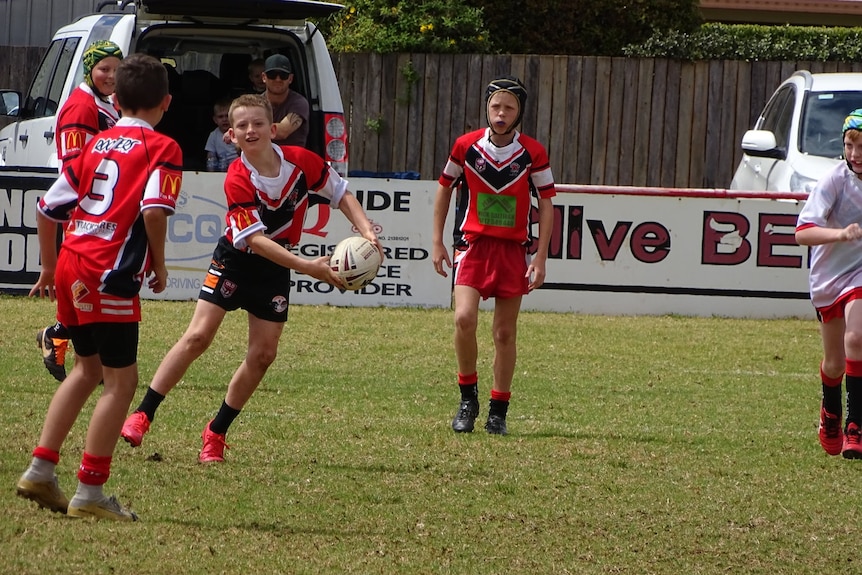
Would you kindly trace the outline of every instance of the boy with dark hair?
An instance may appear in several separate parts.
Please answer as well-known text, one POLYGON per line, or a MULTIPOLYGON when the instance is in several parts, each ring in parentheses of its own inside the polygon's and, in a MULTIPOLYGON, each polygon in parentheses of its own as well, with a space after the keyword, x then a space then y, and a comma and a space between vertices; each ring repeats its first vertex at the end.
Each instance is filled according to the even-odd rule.
POLYGON ((493 81, 486 87, 485 100, 488 128, 466 134, 457 139, 439 181, 434 207, 432 261, 436 271, 445 277, 444 262, 451 268, 454 260, 455 346, 461 402, 452 423, 454 432, 472 432, 479 412, 477 362, 478 349, 476 335, 480 299, 495 298, 493 329, 495 352, 489 408, 485 429, 489 434, 507 434, 506 420, 517 353, 516 332, 522 296, 541 286, 545 278, 545 266, 553 223, 552 199, 556 192, 546 150, 540 143, 516 130, 523 116, 527 93, 518 78, 506 77, 493 81), (456 228, 458 237, 452 260, 443 242, 443 231, 454 186, 460 188, 456 228), (530 236, 531 198, 534 194, 538 199, 539 228, 537 241, 530 236), (535 252, 531 260, 527 248, 535 245, 535 252))
POLYGON ((95 136, 40 200, 37 215, 42 264, 40 276, 29 294, 57 300, 57 319, 68 327, 76 355, 73 368, 52 397, 32 462, 17 483, 17 494, 49 509, 76 517, 90 517, 126 521, 135 521, 138 516, 102 491, 109 477, 113 451, 139 379, 136 360, 141 313, 139 291, 146 276, 151 276, 147 285, 157 294, 166 288, 165 243, 167 216, 174 211, 182 175, 181 150, 175 141, 153 130, 170 104, 166 71, 160 61, 140 53, 126 58, 117 69, 115 95, 123 116, 115 126, 95 136), (77 474, 79 484, 70 502, 62 492, 55 471, 62 445, 80 411, 101 381, 105 383, 90 420, 82 459, 77 474), (58 255, 54 232, 59 221, 68 222, 62 248, 58 255))
POLYGON ((227 204, 226 233, 218 242, 191 321, 185 333, 164 358, 137 410, 128 417, 122 429, 122 436, 133 447, 139 446, 165 396, 181 379, 189 367, 211 344, 227 312, 242 308, 248 313, 248 348, 245 358, 230 380, 225 398, 214 419, 205 425, 202 434, 203 445, 198 458, 201 463, 224 461, 227 430, 257 388, 276 356, 279 342, 288 314, 291 269, 340 287, 341 282, 330 267, 328 255, 307 261, 289 250, 299 244, 307 208, 315 202, 323 202, 341 211, 360 234, 382 250, 372 226, 360 204, 347 187, 347 182, 315 153, 297 146, 279 146, 273 143, 276 134, 271 105, 264 96, 244 95, 234 100, 229 111, 231 140, 242 149, 240 159, 230 165, 224 183, 227 204))

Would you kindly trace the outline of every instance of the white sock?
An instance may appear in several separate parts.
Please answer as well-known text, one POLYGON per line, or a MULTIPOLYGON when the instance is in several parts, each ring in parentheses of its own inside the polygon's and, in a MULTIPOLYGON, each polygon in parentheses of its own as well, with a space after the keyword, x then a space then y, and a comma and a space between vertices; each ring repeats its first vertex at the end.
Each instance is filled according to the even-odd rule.
POLYGON ((84 484, 79 481, 74 497, 76 499, 86 501, 99 501, 104 499, 103 489, 102 485, 90 485, 84 484))
POLYGON ((48 481, 52 480, 55 474, 56 464, 47 460, 34 457, 33 458, 30 465, 23 476, 30 481, 48 481))

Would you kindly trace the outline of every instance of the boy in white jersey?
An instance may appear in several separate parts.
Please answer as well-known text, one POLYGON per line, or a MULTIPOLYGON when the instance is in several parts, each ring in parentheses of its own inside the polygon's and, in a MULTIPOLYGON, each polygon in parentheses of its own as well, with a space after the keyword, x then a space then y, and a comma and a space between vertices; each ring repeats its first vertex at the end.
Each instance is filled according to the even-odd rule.
POLYGON ((299 243, 307 209, 313 200, 326 203, 342 212, 360 233, 382 250, 368 218, 342 178, 315 153, 297 146, 279 146, 273 143, 276 132, 271 105, 263 95, 243 95, 233 101, 229 111, 231 140, 242 150, 241 157, 230 165, 224 183, 227 205, 226 232, 217 245, 190 324, 184 334, 163 359, 138 409, 127 418, 120 434, 133 447, 139 446, 165 396, 180 380, 192 362, 209 347, 227 312, 242 308, 248 313, 248 348, 246 357, 229 382, 227 393, 217 415, 202 429, 203 446, 198 458, 201 463, 224 461, 225 437, 229 427, 252 395, 276 356, 280 336, 287 318, 291 269, 337 286, 342 284, 329 265, 329 255, 307 261, 288 250, 299 243))
POLYGON ((801 245, 811 246, 811 259, 809 283, 811 298, 821 324, 821 334, 824 353, 820 369, 822 388, 819 434, 820 444, 829 455, 841 454, 848 459, 862 459, 862 301, 862 273, 862 206, 862 109, 856 109, 846 118, 843 127, 844 156, 845 160, 820 179, 800 212, 796 230, 796 240, 801 245), (846 373, 847 400, 846 423, 842 429, 842 406, 841 385, 846 373))

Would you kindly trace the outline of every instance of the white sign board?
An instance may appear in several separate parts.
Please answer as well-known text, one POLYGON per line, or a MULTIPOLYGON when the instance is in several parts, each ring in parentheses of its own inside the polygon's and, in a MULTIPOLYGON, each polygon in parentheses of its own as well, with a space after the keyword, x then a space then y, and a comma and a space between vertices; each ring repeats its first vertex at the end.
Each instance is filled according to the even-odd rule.
MULTIPOLYGON (((386 257, 375 281, 358 291, 344 291, 308 276, 293 272, 290 299, 291 304, 325 304, 343 306, 413 306, 440 307, 449 305, 451 281, 435 274, 430 258, 433 201, 436 182, 364 178, 350 180, 349 188, 360 202, 372 222, 385 249, 386 257)), ((213 250, 224 229, 226 206, 222 188, 223 174, 200 174, 184 180, 176 213, 169 219, 166 257, 169 274, 167 289, 159 295, 142 289, 142 297, 154 299, 196 299, 213 250)), ((326 205, 317 205, 310 208, 306 218, 302 242, 296 250, 297 255, 310 259, 329 254, 339 240, 356 234, 348 220, 338 211, 326 205)))
MULTIPOLYGON (((808 297, 808 250, 795 244, 794 231, 802 196, 771 196, 716 190, 685 190, 561 185, 554 200, 555 220, 545 286, 523 299, 523 309, 564 312, 652 315, 670 314, 741 317, 804 317, 814 315, 808 297)), ((293 304, 450 307, 452 279, 437 275, 430 260, 435 182, 356 177, 349 186, 376 227, 388 254, 376 281, 358 292, 343 292, 303 274, 293 273, 290 300, 293 304)), ((167 243, 168 289, 157 296, 144 287, 141 293, 145 299, 196 299, 216 242, 223 232, 225 210, 222 174, 201 173, 184 179, 176 214, 169 218, 167 243)), ((0 170, 0 289, 26 292, 38 276, 39 258, 35 226, 35 203, 56 175, 40 174, 4 177, 0 170)), ((355 233, 339 211, 316 205, 308 213, 299 256, 310 258, 329 253, 338 241, 355 233)), ((452 205, 446 239, 451 238, 452 205)))

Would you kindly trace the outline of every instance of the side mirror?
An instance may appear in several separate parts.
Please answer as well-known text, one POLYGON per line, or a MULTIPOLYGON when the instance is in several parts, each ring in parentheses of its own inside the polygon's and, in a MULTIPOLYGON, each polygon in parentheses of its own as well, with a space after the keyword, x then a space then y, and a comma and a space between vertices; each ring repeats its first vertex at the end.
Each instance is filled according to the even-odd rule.
POLYGON ((748 130, 743 136, 741 146, 744 152, 749 155, 757 157, 763 157, 782 160, 786 158, 786 152, 778 147, 777 141, 773 132, 766 130, 748 130))
POLYGON ((0 115, 10 117, 18 117, 20 108, 21 96, 19 92, 11 90, 0 90, 0 115))

